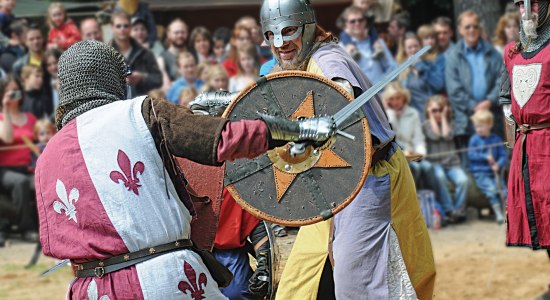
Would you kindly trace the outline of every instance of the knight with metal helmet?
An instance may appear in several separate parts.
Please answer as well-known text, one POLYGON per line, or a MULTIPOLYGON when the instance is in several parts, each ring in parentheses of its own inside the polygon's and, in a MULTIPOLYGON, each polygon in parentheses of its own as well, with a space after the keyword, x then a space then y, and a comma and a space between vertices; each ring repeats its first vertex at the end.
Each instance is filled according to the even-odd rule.
POLYGON ((504 56, 506 70, 502 77, 500 99, 506 117, 508 145, 513 149, 508 181, 507 232, 506 245, 511 246, 525 246, 534 249, 550 249, 550 205, 547 179, 550 168, 550 160, 547 159, 550 146, 550 107, 548 97, 550 90, 550 47, 546 46, 550 43, 550 1, 546 0, 513 1, 519 9, 521 14, 520 41, 516 43, 512 42, 505 47, 504 56))

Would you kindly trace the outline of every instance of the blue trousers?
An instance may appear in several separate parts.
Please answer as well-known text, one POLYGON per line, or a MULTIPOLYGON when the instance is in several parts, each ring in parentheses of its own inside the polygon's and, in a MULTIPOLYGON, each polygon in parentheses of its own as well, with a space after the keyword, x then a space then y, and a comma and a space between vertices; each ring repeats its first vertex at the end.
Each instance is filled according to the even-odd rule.
POLYGON ((240 248, 238 249, 222 250, 218 249, 214 249, 213 253, 216 259, 229 269, 233 273, 234 277, 229 286, 225 288, 220 289, 225 296, 232 300, 244 299, 249 300, 254 300, 259 299, 258 297, 253 295, 248 292, 248 279, 252 276, 253 272, 251 268, 248 253, 245 248, 240 248))
POLYGON ((441 198, 440 202, 445 212, 454 211, 464 211, 469 182, 466 174, 462 168, 458 166, 454 167, 446 168, 439 164, 433 164, 434 172, 437 179, 441 185, 445 185, 445 187, 440 190, 441 198), (447 181, 451 181, 455 188, 455 193, 454 200, 451 196, 446 186, 446 185, 447 181))
POLYGON ((507 191, 506 184, 501 176, 497 176, 495 180, 495 175, 492 173, 472 173, 475 180, 476 184, 482 193, 484 195, 488 198, 491 205, 497 204, 501 204, 501 198, 500 200, 499 190, 497 187, 496 180, 500 182, 500 189, 503 195, 502 196, 505 201, 507 197, 507 191))

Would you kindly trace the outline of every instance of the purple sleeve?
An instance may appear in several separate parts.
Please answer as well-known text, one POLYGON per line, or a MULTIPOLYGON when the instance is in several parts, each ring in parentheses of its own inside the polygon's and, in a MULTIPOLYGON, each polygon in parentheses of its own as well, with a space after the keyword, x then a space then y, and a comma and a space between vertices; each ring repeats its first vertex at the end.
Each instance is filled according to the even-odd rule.
POLYGON ((241 158, 253 158, 267 151, 268 149, 268 131, 264 122, 260 120, 242 120, 237 122, 227 122, 221 134, 217 149, 217 161, 222 162, 230 159, 230 161, 241 158))

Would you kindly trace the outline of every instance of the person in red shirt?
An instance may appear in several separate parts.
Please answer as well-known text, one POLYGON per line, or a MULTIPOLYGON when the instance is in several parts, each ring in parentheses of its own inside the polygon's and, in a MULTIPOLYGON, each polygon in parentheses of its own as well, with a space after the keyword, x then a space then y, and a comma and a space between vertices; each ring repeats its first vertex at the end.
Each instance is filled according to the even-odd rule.
MULTIPOLYGON (((16 214, 15 223, 23 234, 24 238, 32 241, 37 240, 36 224, 37 216, 36 209, 31 203, 34 198, 34 192, 31 187, 33 180, 33 176, 28 167, 31 163, 31 151, 25 144, 24 139, 33 140, 33 129, 37 119, 31 113, 24 113, 19 110, 23 100, 21 89, 17 82, 13 78, 9 77, 0 83, 1 104, 2 108, 0 115, 0 147, 1 151, 0 160, 0 192, 8 194, 16 210, 16 214)), ((0 218, 0 247, 4 246, 7 232, 9 228, 9 221, 4 218, 0 218)))
POLYGON ((67 18, 66 10, 61 3, 51 3, 48 9, 48 23, 50 27, 50 30, 48 34, 48 48, 58 48, 65 50, 75 43, 81 40, 81 34, 77 27, 71 19, 67 18))

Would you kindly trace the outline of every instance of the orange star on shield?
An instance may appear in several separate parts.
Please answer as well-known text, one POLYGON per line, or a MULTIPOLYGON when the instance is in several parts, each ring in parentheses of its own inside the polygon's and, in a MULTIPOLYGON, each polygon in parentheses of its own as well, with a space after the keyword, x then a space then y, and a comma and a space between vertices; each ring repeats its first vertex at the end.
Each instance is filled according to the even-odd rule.
MULTIPOLYGON (((277 197, 279 203, 284 195, 295 179, 302 172, 312 168, 336 168, 351 167, 351 165, 336 153, 329 148, 335 138, 335 136, 323 146, 316 149, 312 146, 308 146, 303 154, 294 157, 290 155, 290 144, 268 151, 268 156, 272 163, 272 169, 274 174, 277 197)), ((315 113, 313 97, 313 91, 309 91, 303 101, 289 118, 294 119, 301 117, 313 117, 315 113)))

